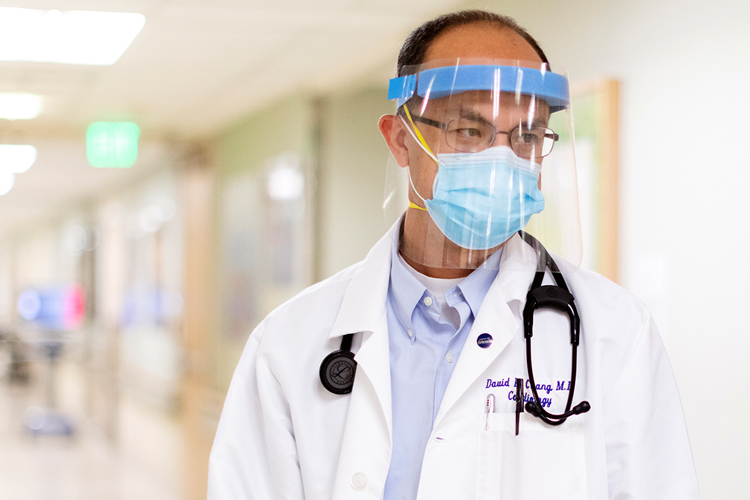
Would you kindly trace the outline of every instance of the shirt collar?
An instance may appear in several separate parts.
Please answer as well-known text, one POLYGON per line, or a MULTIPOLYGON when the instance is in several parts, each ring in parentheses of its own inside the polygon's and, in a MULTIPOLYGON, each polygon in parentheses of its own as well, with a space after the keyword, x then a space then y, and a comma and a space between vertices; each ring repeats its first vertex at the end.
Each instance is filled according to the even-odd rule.
POLYGON ((415 278, 400 260, 398 254, 398 233, 397 231, 393 241, 392 249, 390 283, 390 288, 388 296, 396 316, 398 320, 405 330, 412 329, 411 316, 413 311, 426 292, 426 287, 415 278))
POLYGON ((482 303, 490 287, 498 274, 499 264, 503 250, 502 248, 492 254, 485 262, 482 267, 477 268, 458 285, 458 286, 469 305, 475 317, 478 313, 482 303))
MULTIPOLYGON (((399 258, 398 254, 400 231, 397 230, 394 234, 392 249, 389 299, 398 320, 405 330, 412 329, 411 317, 415 308, 426 292, 426 287, 415 278, 399 258)), ((497 276, 502 252, 502 248, 490 256, 481 267, 476 269, 459 283, 458 287, 475 317, 478 313, 481 305, 490 287, 497 276)), ((448 304, 452 306, 460 299, 454 294, 446 299, 448 304)))

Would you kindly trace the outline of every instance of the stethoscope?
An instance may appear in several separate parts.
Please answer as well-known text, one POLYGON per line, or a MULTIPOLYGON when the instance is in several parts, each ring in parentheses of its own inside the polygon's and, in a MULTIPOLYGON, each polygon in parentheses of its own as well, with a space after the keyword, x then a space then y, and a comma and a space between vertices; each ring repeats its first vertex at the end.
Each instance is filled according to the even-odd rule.
POLYGON ((577 349, 580 342, 580 317, 574 302, 574 297, 570 292, 559 268, 542 244, 528 233, 519 230, 519 235, 537 252, 537 270, 526 297, 526 304, 523 311, 524 336, 526 341, 526 355, 529 380, 534 401, 528 401, 525 406, 526 411, 533 416, 537 417, 549 425, 560 425, 570 416, 588 412, 591 407, 587 401, 582 401, 571 409, 576 384, 577 366, 577 349), (568 314, 570 326, 570 341, 572 346, 570 387, 565 410, 562 414, 549 413, 544 408, 538 395, 533 372, 531 348, 531 340, 533 336, 533 330, 534 312, 541 308, 555 309, 568 314), (547 268, 549 269, 557 285, 541 285, 547 268))
MULTIPOLYGON (((572 296, 558 266, 540 242, 528 233, 519 230, 519 235, 537 252, 537 270, 526 297, 526 304, 523 311, 524 336, 526 341, 526 355, 529 380, 534 401, 525 402, 525 411, 550 425, 559 425, 565 422, 568 417, 590 411, 590 403, 583 401, 571 408, 575 390, 577 370, 577 349, 580 342, 580 318, 572 296), (531 348, 531 340, 533 336, 534 311, 542 308, 554 309, 568 314, 570 325, 570 338, 572 349, 571 374, 568 398, 564 413, 554 414, 545 410, 538 395, 533 372, 531 348), (548 268, 558 286, 550 285, 542 286, 542 281, 548 268)), ((350 393, 353 386, 357 365, 351 350, 353 334, 346 334, 343 338, 339 349, 327 355, 321 364, 319 374, 322 385, 332 393, 341 395, 350 393)))

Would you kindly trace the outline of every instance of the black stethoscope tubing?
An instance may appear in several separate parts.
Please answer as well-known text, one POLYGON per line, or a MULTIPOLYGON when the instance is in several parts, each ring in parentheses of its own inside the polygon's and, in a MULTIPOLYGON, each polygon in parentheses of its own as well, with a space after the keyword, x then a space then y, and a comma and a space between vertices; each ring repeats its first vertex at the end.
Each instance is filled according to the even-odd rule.
MULTIPOLYGON (((558 266, 540 242, 528 233, 519 230, 519 234, 537 253, 537 270, 527 295, 523 313, 524 333, 526 344, 526 356, 528 373, 533 399, 525 404, 526 411, 549 425, 561 425, 568 417, 589 411, 590 405, 587 401, 583 401, 571 409, 576 384, 577 366, 577 348, 580 342, 580 320, 573 296, 570 292, 558 266), (547 412, 543 407, 537 391, 533 371, 531 348, 534 312, 541 308, 551 308, 567 313, 570 321, 570 331, 572 350, 570 387, 565 412, 558 414, 547 412), (557 286, 541 285, 547 269, 551 272, 557 286)), ((342 339, 340 348, 326 356, 319 369, 319 376, 322 384, 329 392, 341 395, 350 393, 353 386, 357 364, 351 351, 353 334, 346 334, 342 339)))
POLYGON ((540 242, 528 233, 519 230, 519 234, 537 253, 537 270, 527 295, 526 302, 523 312, 523 319, 524 335, 526 342, 526 356, 529 381, 534 400, 526 403, 525 408, 527 412, 550 425, 560 425, 565 422, 567 418, 573 415, 584 413, 590 410, 590 405, 587 401, 583 401, 571 409, 576 384, 577 368, 577 349, 580 342, 580 317, 574 302, 574 297, 570 292, 558 266, 540 242), (549 308, 558 310, 567 314, 570 322, 571 362, 571 374, 568 398, 564 412, 560 414, 554 414, 546 411, 541 404, 536 387, 533 371, 531 340, 533 336, 534 311, 541 308, 549 308), (557 286, 547 285, 543 286, 542 282, 547 269, 551 272, 557 286))

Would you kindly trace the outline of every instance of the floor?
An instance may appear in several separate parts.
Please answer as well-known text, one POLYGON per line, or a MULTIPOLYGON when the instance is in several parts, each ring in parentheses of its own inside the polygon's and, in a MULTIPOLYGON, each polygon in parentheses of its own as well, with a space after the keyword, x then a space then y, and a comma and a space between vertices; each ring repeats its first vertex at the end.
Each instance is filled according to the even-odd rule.
POLYGON ((24 417, 30 407, 41 406, 45 400, 44 369, 34 369, 34 382, 27 386, 11 385, 4 379, 0 380, 0 500, 185 500, 181 493, 182 451, 178 421, 161 411, 124 395, 120 400, 119 411, 118 439, 114 441, 86 419, 82 407, 83 380, 80 371, 74 364, 59 366, 57 381, 58 406, 76 423, 76 434, 72 437, 33 436, 24 426, 24 417))

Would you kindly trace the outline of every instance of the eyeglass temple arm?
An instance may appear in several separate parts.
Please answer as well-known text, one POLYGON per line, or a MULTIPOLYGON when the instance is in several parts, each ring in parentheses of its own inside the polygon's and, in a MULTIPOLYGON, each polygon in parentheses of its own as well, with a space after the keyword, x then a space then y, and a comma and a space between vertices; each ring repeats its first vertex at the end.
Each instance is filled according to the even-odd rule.
POLYGON ((415 121, 423 123, 427 125, 432 126, 441 130, 447 130, 447 124, 434 120, 415 115, 411 117, 415 121))

